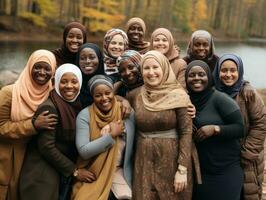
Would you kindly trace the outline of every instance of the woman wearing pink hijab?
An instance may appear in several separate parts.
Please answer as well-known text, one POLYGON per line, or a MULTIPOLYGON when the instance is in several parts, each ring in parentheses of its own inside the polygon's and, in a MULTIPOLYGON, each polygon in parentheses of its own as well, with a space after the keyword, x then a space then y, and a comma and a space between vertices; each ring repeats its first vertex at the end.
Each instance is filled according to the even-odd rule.
POLYGON ((17 186, 27 144, 30 136, 36 134, 36 130, 43 129, 54 129, 54 125, 57 123, 56 116, 45 111, 36 119, 34 125, 32 122, 33 116, 39 105, 47 99, 52 87, 51 77, 53 76, 56 65, 56 59, 52 53, 46 50, 38 50, 33 52, 18 79, 14 84, 3 87, 0 92, 0 153, 0 199, 10 200, 17 199, 17 186))

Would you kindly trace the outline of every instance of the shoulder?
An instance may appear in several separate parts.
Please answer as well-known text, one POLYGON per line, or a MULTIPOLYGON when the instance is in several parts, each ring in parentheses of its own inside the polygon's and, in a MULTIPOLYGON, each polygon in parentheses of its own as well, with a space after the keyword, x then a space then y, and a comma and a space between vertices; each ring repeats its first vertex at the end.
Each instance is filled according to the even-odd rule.
POLYGON ((215 92, 213 94, 214 101, 216 105, 220 108, 224 110, 228 110, 226 111, 227 113, 231 111, 232 112, 237 111, 235 110, 239 110, 239 106, 238 105, 235 101, 235 100, 225 93, 215 90, 215 92))
POLYGON ((89 121, 89 116, 90 118, 89 113, 89 106, 80 111, 77 117, 77 120, 84 120, 89 121))
POLYGON ((49 111, 49 113, 56 114, 58 114, 58 112, 55 106, 49 97, 48 99, 38 106, 38 107, 35 113, 35 116, 37 116, 43 112, 45 111, 49 111))
POLYGON ((12 94, 13 86, 15 85, 11 84, 13 85, 8 85, 1 88, 0 93, 1 91, 1 95, 12 96, 12 94))
POLYGON ((127 96, 126 97, 126 98, 129 102, 131 105, 132 106, 134 106, 134 101, 135 103, 136 98, 138 95, 139 94, 140 94, 142 86, 139 87, 134 89, 128 92, 127 96))

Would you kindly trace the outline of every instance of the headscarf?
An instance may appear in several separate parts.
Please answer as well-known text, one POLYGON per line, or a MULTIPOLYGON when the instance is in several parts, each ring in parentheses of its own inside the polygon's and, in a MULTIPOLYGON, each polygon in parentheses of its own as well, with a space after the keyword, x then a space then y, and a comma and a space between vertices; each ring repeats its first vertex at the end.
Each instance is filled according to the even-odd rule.
POLYGON ((68 63, 75 64, 76 62, 76 53, 74 53, 70 52, 66 46, 66 41, 67 35, 72 28, 76 28, 80 29, 83 35, 83 39, 84 39, 83 43, 86 43, 87 39, 87 33, 86 29, 81 23, 77 22, 73 22, 69 23, 65 26, 63 34, 63 42, 61 46, 61 48, 56 49, 52 51, 56 57, 57 65, 58 66, 63 65, 61 64, 68 63))
POLYGON ((182 107, 187 107, 190 101, 188 96, 182 87, 177 81, 168 59, 162 54, 157 51, 153 50, 147 52, 144 56, 141 62, 141 71, 143 75, 143 65, 147 59, 151 58, 156 60, 159 64, 162 69, 163 73, 163 77, 161 83, 157 86, 150 86, 144 82, 144 84, 141 89, 141 94, 144 105, 145 108, 150 111, 159 111, 172 109, 182 107))
POLYGON ((151 38, 151 49, 154 49, 153 42, 156 36, 162 34, 160 35, 164 35, 167 39, 169 43, 169 49, 166 53, 165 55, 168 59, 170 62, 174 59, 179 58, 179 54, 178 47, 177 48, 174 44, 174 39, 171 32, 168 29, 164 28, 158 28, 152 33, 151 38))
POLYGON ((103 44, 104 60, 104 64, 105 62, 104 69, 106 74, 109 75, 113 74, 118 73, 118 69, 116 63, 116 59, 118 58, 114 58, 109 54, 108 50, 108 47, 111 41, 115 35, 119 34, 123 37, 124 43, 124 49, 127 50, 128 46, 128 38, 125 32, 120 29, 115 28, 108 30, 104 38, 103 44))
POLYGON ((80 91, 80 86, 78 92, 76 96, 73 100, 68 100, 64 99, 60 93, 59 88, 60 81, 63 75, 67 73, 73 73, 77 78, 80 85, 81 87, 82 83, 82 79, 81 72, 78 67, 72 64, 64 64, 57 68, 57 69, 55 73, 55 88, 56 89, 51 92, 50 97, 53 103, 57 109, 59 113, 60 124, 61 124, 63 132, 67 133, 68 132, 70 134, 65 134, 64 137, 68 136, 69 137, 64 139, 68 139, 73 141, 76 128, 76 117, 78 113, 79 113, 81 109, 81 105, 79 99, 77 98, 80 91))
MULTIPOLYGON (((97 180, 90 184, 74 184, 73 195, 75 199, 108 199, 108 198, 116 168, 119 143, 118 137, 116 137, 114 145, 110 148, 90 159, 85 160, 78 159, 78 167, 81 168, 86 167, 90 171, 95 174, 97 180)), ((90 137, 90 141, 96 140, 102 136, 100 132, 102 128, 110 123, 115 121, 122 120, 122 116, 120 107, 121 105, 114 96, 113 104, 111 110, 107 113, 102 113, 94 102, 89 108, 89 112, 90 118, 89 123, 90 131, 89 129, 90 137)), ((110 78, 100 75, 96 76, 89 81, 89 87, 94 88, 98 84, 104 84, 109 87, 112 82, 110 78)))
POLYGON ((213 83, 212 82, 212 75, 209 67, 208 64, 203 61, 199 60, 195 60, 191 62, 187 66, 185 74, 187 89, 189 93, 191 101, 196 108, 197 112, 201 111, 205 106, 207 102, 211 96, 214 91, 212 88, 213 83), (191 90, 190 86, 187 81, 190 70, 195 66, 199 66, 206 72, 208 79, 208 84, 204 91, 199 92, 195 92, 192 90, 191 90))
POLYGON ((111 88, 112 89, 114 89, 113 83, 112 79, 105 75, 94 75, 96 76, 92 77, 88 83, 89 90, 92 95, 93 93, 93 92, 96 86, 101 85, 99 84, 104 84, 111 88))
POLYGON ((146 41, 144 41, 145 34, 146 30, 146 26, 144 21, 141 18, 135 17, 129 20, 126 25, 126 32, 128 35, 128 31, 131 25, 136 24, 140 25, 143 31, 143 37, 141 41, 137 42, 131 41, 129 37, 129 49, 131 49, 137 51, 141 54, 142 54, 146 53, 149 49, 150 43, 146 41))
POLYGON ((220 58, 217 64, 213 73, 213 76, 216 89, 220 91, 224 92, 231 96, 233 98, 239 93, 244 83, 243 74, 244 76, 244 69, 242 60, 239 56, 232 54, 226 54, 221 57, 220 58), (229 59, 235 63, 236 63, 239 77, 238 78, 237 82, 233 85, 228 87, 222 82, 219 76, 222 64, 229 59))
POLYGON ((81 70, 82 76, 82 83, 80 95, 80 99, 83 107, 87 107, 88 105, 92 104, 93 101, 90 93, 88 87, 88 81, 94 76, 100 74, 104 74, 104 70, 103 57, 102 53, 98 45, 97 45, 93 43, 84 43, 79 49, 77 53, 76 64, 80 69, 79 61, 80 59, 80 54, 82 50, 86 48, 90 48, 93 49, 96 54, 98 58, 99 63, 97 68, 95 72, 92 74, 88 74, 90 75, 84 74, 81 70))
POLYGON ((118 56, 117 63, 119 69, 121 63, 124 61, 131 61, 138 70, 138 75, 136 84, 134 86, 130 85, 122 78, 121 79, 126 88, 131 89, 132 87, 132 89, 137 87, 143 85, 143 79, 140 71, 140 67, 141 59, 142 57, 140 53, 134 50, 126 50, 119 58, 118 56))
POLYGON ((40 85, 36 84, 31 75, 34 64, 38 62, 43 61, 47 63, 51 66, 52 70, 52 75, 54 74, 56 66, 56 60, 54 55, 50 51, 44 50, 37 50, 31 54, 28 61, 20 75, 18 79, 14 84, 12 94, 11 118, 12 121, 18 121, 31 118, 34 114, 37 109, 37 107, 47 99, 49 95, 49 93, 52 89, 52 83, 50 79, 45 85, 40 85))

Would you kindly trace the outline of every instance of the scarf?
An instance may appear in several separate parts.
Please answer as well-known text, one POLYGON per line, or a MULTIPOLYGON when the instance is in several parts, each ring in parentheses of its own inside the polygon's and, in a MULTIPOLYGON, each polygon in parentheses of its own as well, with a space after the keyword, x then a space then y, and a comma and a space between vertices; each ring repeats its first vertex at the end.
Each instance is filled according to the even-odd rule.
POLYGON ((139 42, 135 42, 128 38, 129 40, 129 49, 131 49, 137 51, 141 54, 144 54, 149 50, 150 44, 149 42, 145 41, 144 40, 146 30, 146 26, 144 22, 141 18, 135 17, 129 20, 126 25, 126 32, 128 35, 128 31, 131 25, 136 24, 140 25, 143 31, 143 36, 139 42))
POLYGON ((159 64, 162 69, 163 73, 163 77, 161 82, 158 86, 152 87, 145 83, 145 80, 141 90, 141 95, 145 108, 150 111, 159 111, 172 109, 182 107, 187 107, 190 101, 188 96, 182 87, 177 81, 168 59, 161 53, 153 50, 146 53, 143 58, 141 62, 141 73, 143 69, 143 65, 147 59, 155 59, 159 64))
POLYGON ((52 82, 50 81, 43 85, 36 84, 32 77, 31 73, 33 68, 34 64, 38 62, 43 61, 47 63, 51 66, 53 75, 55 70, 56 64, 56 60, 54 55, 50 52, 46 50, 38 50, 33 52, 30 57, 28 61, 20 75, 18 79, 14 84, 12 92, 11 121, 19 121, 31 118, 34 114, 37 109, 37 107, 47 99, 49 95, 49 93, 52 89, 52 82))
POLYGON ((56 58, 57 66, 59 66, 65 63, 69 63, 74 64, 76 63, 76 55, 77 53, 70 52, 66 46, 66 39, 67 35, 72 28, 77 28, 81 30, 83 35, 84 40, 83 43, 86 43, 87 39, 86 37, 87 33, 86 29, 83 25, 78 22, 71 22, 65 26, 63 34, 63 43, 60 48, 51 51, 53 52, 56 58))
POLYGON ((220 58, 214 70, 213 75, 215 85, 216 89, 222 92, 224 92, 231 96, 233 98, 237 96, 241 89, 244 83, 243 74, 244 76, 244 69, 242 59, 236 55, 232 54, 226 54, 221 57, 220 58), (222 64, 228 60, 230 60, 236 63, 239 76, 237 82, 233 85, 229 87, 224 84, 220 79, 219 75, 221 68, 222 64))

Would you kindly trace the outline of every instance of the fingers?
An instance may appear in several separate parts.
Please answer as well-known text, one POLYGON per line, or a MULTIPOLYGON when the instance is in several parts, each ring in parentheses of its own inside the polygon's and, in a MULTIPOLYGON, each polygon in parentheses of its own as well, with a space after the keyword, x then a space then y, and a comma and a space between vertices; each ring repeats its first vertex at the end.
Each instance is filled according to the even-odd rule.
POLYGON ((185 182, 175 182, 174 184, 175 192, 177 193, 182 191, 187 187, 187 183, 185 182))

